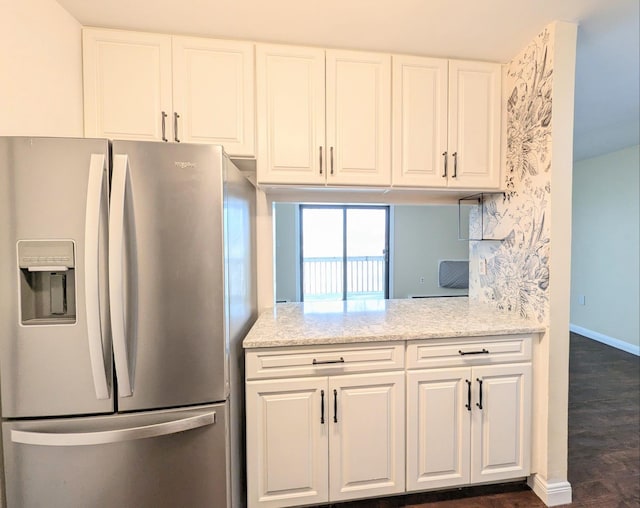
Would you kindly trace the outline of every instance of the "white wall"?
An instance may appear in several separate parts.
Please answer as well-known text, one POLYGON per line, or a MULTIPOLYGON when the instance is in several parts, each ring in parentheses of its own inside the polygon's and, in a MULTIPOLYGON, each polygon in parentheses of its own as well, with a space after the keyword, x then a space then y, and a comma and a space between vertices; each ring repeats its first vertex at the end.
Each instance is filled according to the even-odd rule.
POLYGON ((81 25, 73 18, 54 0, 0 0, 0 135, 67 136, 83 136, 82 93, 81 25))
POLYGON ((636 355, 640 344, 640 204, 640 144, 619 151, 574 163, 573 176, 573 225, 571 300, 571 325, 579 332, 624 342, 635 347, 636 355), (584 304, 580 304, 579 296, 584 296, 584 304))
POLYGON ((393 287, 392 298, 406 298, 411 295, 420 295, 424 296, 466 294, 468 289, 459 289, 439 288, 438 283, 438 262, 443 259, 456 260, 467 260, 469 255, 469 242, 458 240, 458 207, 454 205, 434 205, 432 206, 395 206, 393 212, 392 273, 393 287), (424 278, 424 283, 420 282, 420 277, 424 278))

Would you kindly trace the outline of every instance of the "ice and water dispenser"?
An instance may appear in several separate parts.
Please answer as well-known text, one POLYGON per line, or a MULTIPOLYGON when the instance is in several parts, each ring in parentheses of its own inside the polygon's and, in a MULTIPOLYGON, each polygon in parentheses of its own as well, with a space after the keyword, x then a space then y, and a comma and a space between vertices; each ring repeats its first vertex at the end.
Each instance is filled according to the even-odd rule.
POLYGON ((38 325, 71 324, 76 322, 75 279, 75 261, 74 242, 70 240, 22 240, 17 243, 20 283, 21 321, 23 325, 38 325))

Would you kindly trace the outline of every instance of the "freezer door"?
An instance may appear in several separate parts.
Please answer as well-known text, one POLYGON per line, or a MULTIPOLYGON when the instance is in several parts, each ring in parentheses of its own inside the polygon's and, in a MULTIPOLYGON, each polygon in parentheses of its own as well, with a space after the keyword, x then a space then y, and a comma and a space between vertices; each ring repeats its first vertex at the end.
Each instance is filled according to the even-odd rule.
POLYGON ((6 418, 104 413, 113 412, 111 347, 107 296, 106 247, 109 157, 109 141, 96 139, 0 137, 0 287, 0 363, 2 416, 6 418))
POLYGON ((118 409, 122 411, 173 407, 224 400, 226 396, 226 351, 224 282, 223 278, 224 260, 222 221, 222 151, 214 146, 146 142, 114 141, 110 225, 110 284, 114 351, 119 390, 118 409))
POLYGON ((228 507, 226 435, 226 406, 222 404, 178 410, 98 417, 3 423, 2 429, 4 450, 7 508, 65 507, 121 508, 228 507))

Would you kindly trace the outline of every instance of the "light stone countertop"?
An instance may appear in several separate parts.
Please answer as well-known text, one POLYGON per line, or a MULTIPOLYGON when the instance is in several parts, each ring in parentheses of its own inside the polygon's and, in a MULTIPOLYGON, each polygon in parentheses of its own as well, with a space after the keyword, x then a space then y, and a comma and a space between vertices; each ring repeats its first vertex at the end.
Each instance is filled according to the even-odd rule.
POLYGON ((243 342, 243 348, 252 348, 392 341, 469 336, 499 335, 542 332, 546 329, 542 324, 522 318, 515 313, 501 311, 487 305, 472 302, 466 297, 446 297, 440 298, 385 300, 354 300, 350 301, 290 303, 279 304, 261 314, 243 342))

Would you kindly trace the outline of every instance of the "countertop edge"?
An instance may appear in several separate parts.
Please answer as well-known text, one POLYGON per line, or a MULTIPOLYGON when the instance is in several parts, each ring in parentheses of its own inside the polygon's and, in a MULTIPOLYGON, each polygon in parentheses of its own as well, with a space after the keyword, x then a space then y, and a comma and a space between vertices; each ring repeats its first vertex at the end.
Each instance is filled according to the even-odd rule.
POLYGON ((543 325, 538 326, 503 329, 498 328, 478 330, 462 330, 455 333, 439 331, 426 332, 418 334, 379 335, 346 336, 338 337, 334 336, 297 339, 293 338, 285 340, 254 339, 245 340, 242 347, 246 350, 267 348, 284 347, 317 346, 380 342, 407 342, 419 340, 493 336, 524 334, 544 333, 547 328, 543 325))

